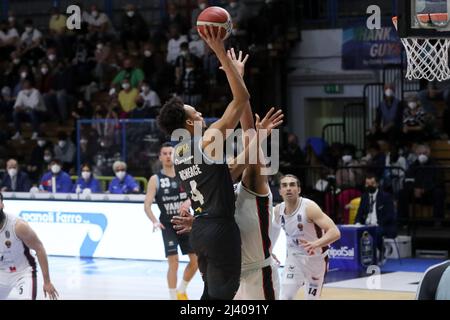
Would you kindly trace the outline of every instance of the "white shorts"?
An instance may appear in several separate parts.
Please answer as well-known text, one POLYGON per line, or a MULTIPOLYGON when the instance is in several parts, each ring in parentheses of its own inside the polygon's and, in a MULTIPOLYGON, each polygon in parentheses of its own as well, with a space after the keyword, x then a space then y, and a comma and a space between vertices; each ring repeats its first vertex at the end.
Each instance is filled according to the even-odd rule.
POLYGON ((297 254, 289 254, 286 260, 281 285, 281 298, 289 300, 294 299, 299 289, 303 286, 305 286, 305 299, 312 300, 320 298, 321 293, 326 273, 328 269, 328 257, 318 256, 311 257, 297 254))
POLYGON ((27 269, 22 271, 16 272, 8 272, 0 271, 0 300, 4 300, 8 299, 15 300, 36 300, 37 286, 36 272, 31 269, 27 269))
POLYGON ((249 271, 242 271, 239 288, 235 296, 234 300, 279 300, 280 284, 278 270, 278 265, 270 265, 262 268, 249 271))

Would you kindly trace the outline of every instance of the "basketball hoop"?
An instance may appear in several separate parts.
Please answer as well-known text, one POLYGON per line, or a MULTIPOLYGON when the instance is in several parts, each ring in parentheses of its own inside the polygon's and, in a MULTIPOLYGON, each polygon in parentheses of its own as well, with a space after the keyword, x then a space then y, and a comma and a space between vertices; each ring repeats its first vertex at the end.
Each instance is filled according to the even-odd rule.
MULTIPOLYGON (((442 81, 450 79, 450 69, 448 63, 450 40, 449 38, 426 38, 409 37, 405 38, 400 38, 405 49, 407 57, 407 71, 406 78, 410 80, 417 79, 425 79, 429 81, 442 81)), ((398 18, 393 16, 392 20, 395 27, 398 31, 398 18)))

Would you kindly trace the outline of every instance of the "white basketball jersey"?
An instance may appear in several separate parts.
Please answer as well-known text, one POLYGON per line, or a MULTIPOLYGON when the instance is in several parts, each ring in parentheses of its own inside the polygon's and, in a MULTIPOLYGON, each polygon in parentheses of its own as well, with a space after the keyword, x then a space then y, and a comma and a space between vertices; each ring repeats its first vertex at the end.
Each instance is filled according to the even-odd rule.
MULTIPOLYGON (((301 245, 301 239, 310 242, 315 241, 323 235, 322 229, 312 222, 308 220, 306 213, 306 209, 313 201, 303 197, 301 197, 297 209, 291 214, 286 216, 285 209, 285 204, 284 202, 280 204, 280 208, 281 226, 286 233, 287 247, 288 251, 299 253, 304 255, 308 255, 301 245)), ((323 254, 328 248, 327 246, 323 248, 316 248, 314 256, 318 256, 323 254)))
POLYGON ((11 273, 23 271, 31 267, 34 271, 36 267, 36 262, 29 249, 16 235, 15 230, 15 226, 17 219, 14 215, 8 214, 6 212, 6 218, 3 226, 0 231, 0 271, 11 273))
POLYGON ((273 207, 272 200, 272 194, 263 195, 259 195, 249 190, 239 183, 236 188, 236 205, 235 218, 240 230, 242 245, 242 265, 244 269, 254 266, 258 269, 258 264, 262 264, 267 259, 271 257, 272 247, 276 240, 272 224, 273 207))

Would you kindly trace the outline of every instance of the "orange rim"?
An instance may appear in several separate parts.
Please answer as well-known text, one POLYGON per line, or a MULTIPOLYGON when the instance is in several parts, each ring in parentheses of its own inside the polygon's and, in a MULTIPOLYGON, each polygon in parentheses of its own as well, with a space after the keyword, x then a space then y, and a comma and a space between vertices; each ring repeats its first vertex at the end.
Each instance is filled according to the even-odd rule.
POLYGON ((434 13, 430 14, 418 14, 417 16, 418 20, 422 23, 429 23, 431 18, 431 22, 447 22, 448 20, 448 14, 446 13, 434 13))
POLYGON ((398 18, 399 17, 396 16, 392 17, 392 21, 396 29, 397 29, 398 22, 398 18))

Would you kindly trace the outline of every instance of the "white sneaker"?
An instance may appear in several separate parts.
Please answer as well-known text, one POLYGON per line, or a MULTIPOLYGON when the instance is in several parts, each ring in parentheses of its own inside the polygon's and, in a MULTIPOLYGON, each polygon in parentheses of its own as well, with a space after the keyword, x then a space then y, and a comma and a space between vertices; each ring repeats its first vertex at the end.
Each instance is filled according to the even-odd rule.
POLYGON ((33 132, 31 139, 32 140, 37 140, 38 136, 38 133, 37 132, 33 132))
POLYGON ((12 138, 11 136, 11 140, 17 140, 21 139, 21 135, 20 132, 16 132, 16 133, 12 138))

